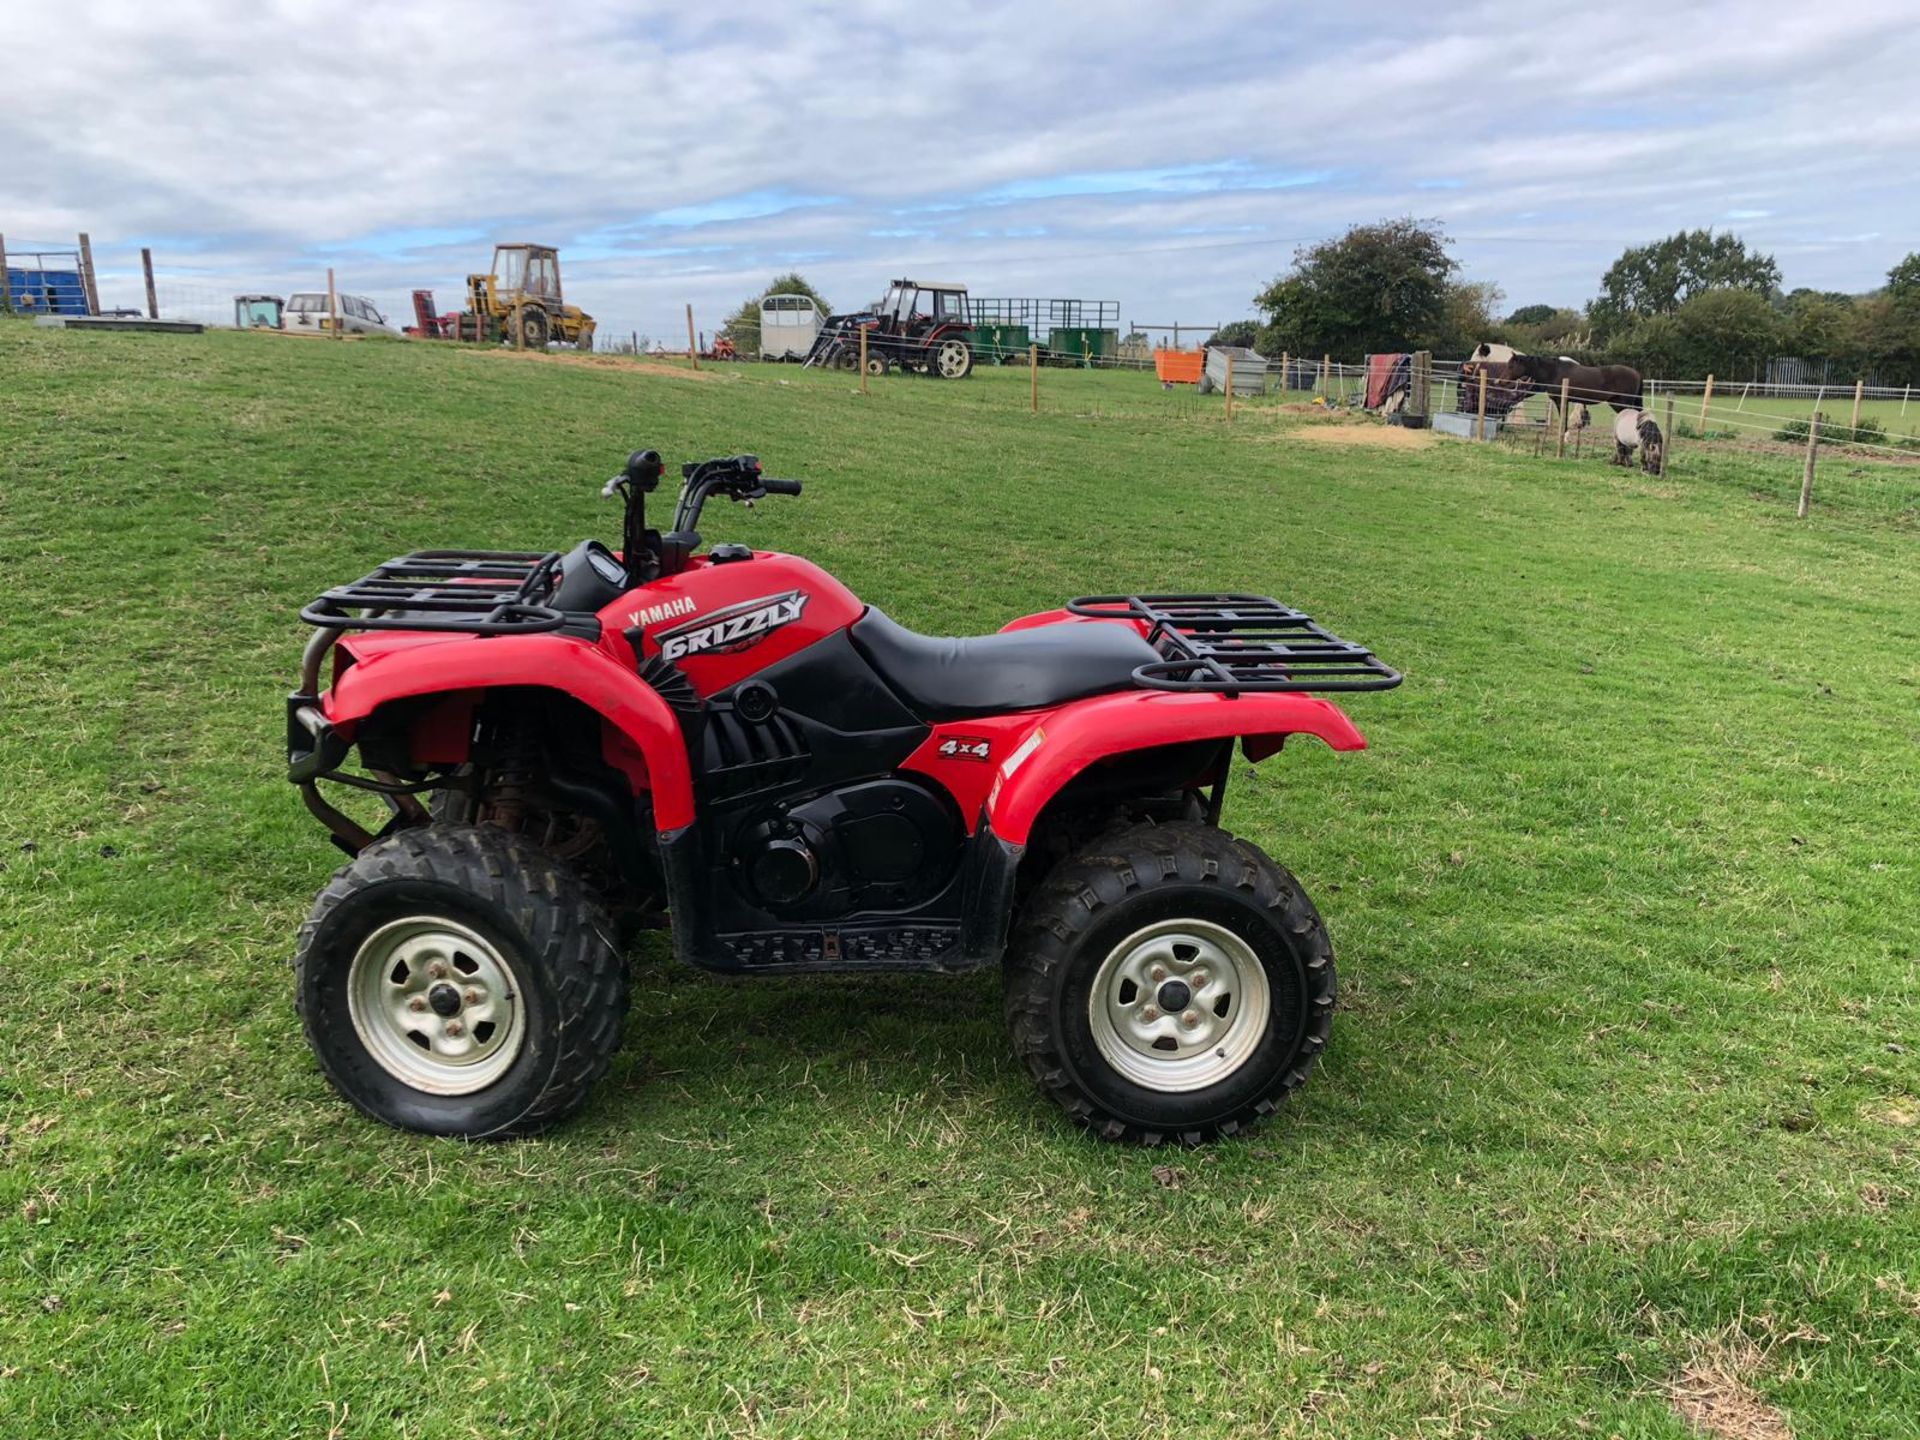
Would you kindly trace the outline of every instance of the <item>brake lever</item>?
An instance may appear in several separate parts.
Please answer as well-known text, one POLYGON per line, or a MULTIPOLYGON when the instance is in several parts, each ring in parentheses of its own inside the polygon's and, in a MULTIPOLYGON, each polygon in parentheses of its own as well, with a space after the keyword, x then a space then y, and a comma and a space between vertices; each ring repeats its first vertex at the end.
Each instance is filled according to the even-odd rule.
POLYGON ((622 486, 626 485, 627 477, 623 474, 617 474, 609 479, 603 487, 600 493, 602 498, 612 498, 620 492, 622 486))

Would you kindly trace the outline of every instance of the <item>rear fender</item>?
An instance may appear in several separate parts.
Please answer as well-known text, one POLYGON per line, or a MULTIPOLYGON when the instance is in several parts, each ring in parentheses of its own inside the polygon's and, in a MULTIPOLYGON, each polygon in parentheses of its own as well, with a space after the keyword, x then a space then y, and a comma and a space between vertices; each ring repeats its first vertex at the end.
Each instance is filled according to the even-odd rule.
POLYGON ((478 699, 478 692, 505 687, 545 689, 569 696, 596 712, 611 732, 606 738, 607 759, 651 790, 656 825, 664 831, 692 823, 694 803, 688 756, 676 716, 656 692, 601 647, 565 635, 537 634, 466 638, 379 652, 357 661, 341 672, 322 702, 325 718, 344 739, 352 740, 354 727, 386 704, 425 696, 462 694, 461 706, 478 699))
POLYGON ((1056 710, 1038 721, 1000 763, 985 805, 985 819, 996 836, 1010 844, 1025 845, 1042 810, 1061 789, 1089 766, 1102 759, 1159 746, 1214 739, 1242 738, 1250 761, 1276 753, 1288 735, 1309 734, 1337 750, 1364 750, 1366 741, 1338 707, 1327 701, 1302 693, 1243 694, 1234 698, 1219 694, 1137 690, 1084 701, 1056 710))

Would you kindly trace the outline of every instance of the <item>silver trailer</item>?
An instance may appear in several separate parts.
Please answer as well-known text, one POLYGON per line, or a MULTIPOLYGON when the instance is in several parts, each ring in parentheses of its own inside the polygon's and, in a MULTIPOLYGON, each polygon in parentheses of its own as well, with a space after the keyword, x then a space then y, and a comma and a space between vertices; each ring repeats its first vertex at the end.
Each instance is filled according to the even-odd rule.
POLYGON ((765 296, 761 303, 761 325, 760 358, 765 361, 804 361, 812 348, 821 328, 822 318, 812 299, 804 295, 781 294, 765 296))
POLYGON ((1203 373, 1197 388, 1202 395, 1225 391, 1228 377, 1228 356, 1232 358, 1232 385, 1235 395, 1260 395, 1265 393, 1268 359, 1251 348, 1230 346, 1209 346, 1206 351, 1203 373))

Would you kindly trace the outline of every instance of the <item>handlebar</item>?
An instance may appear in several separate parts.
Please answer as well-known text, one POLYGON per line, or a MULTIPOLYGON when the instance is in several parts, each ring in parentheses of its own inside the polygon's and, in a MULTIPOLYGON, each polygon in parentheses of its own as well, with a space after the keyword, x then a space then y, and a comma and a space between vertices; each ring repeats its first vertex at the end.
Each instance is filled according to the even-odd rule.
POLYGON ((660 573, 675 573, 699 542, 696 528, 705 502, 716 495, 747 504, 768 496, 799 496, 802 492, 801 480, 764 477, 758 457, 744 454, 683 464, 683 484, 668 535, 646 528, 643 498, 657 487, 664 465, 657 451, 646 450, 631 453, 624 471, 608 480, 601 491, 603 497, 623 496, 626 504, 624 551, 633 583, 643 583, 660 573))

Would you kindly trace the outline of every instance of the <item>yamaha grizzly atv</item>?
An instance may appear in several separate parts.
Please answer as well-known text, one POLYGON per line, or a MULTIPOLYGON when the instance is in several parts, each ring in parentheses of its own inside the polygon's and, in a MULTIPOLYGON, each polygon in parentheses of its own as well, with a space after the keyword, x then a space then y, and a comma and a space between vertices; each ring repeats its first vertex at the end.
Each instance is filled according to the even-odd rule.
POLYGON ((288 710, 289 778, 351 861, 330 880, 300 933, 295 961, 299 1013, 324 1072, 369 1116, 413 1130, 475 1138, 529 1134, 578 1108, 619 1043, 630 987, 616 935, 666 921, 679 959, 727 976, 895 970, 946 972, 1003 963, 1012 1043, 1042 1088, 1077 1121, 1109 1140, 1198 1143, 1258 1121, 1304 1081, 1328 1037, 1337 986, 1329 939, 1315 908, 1288 871, 1218 826, 1235 741, 1256 762, 1299 733, 1348 751, 1365 743, 1338 707, 1306 693, 1390 688, 1399 675, 1277 600, 1243 595, 1096 595, 971 639, 932 638, 904 628, 805 559, 725 543, 700 553, 704 504, 801 493, 747 455, 689 464, 670 530, 648 528, 644 504, 664 472, 657 452, 637 451, 604 491, 626 502, 622 550, 587 541, 565 553, 424 551, 391 561, 302 610, 315 630, 288 710), (329 802, 321 782, 377 792, 392 815, 375 833, 329 802))

